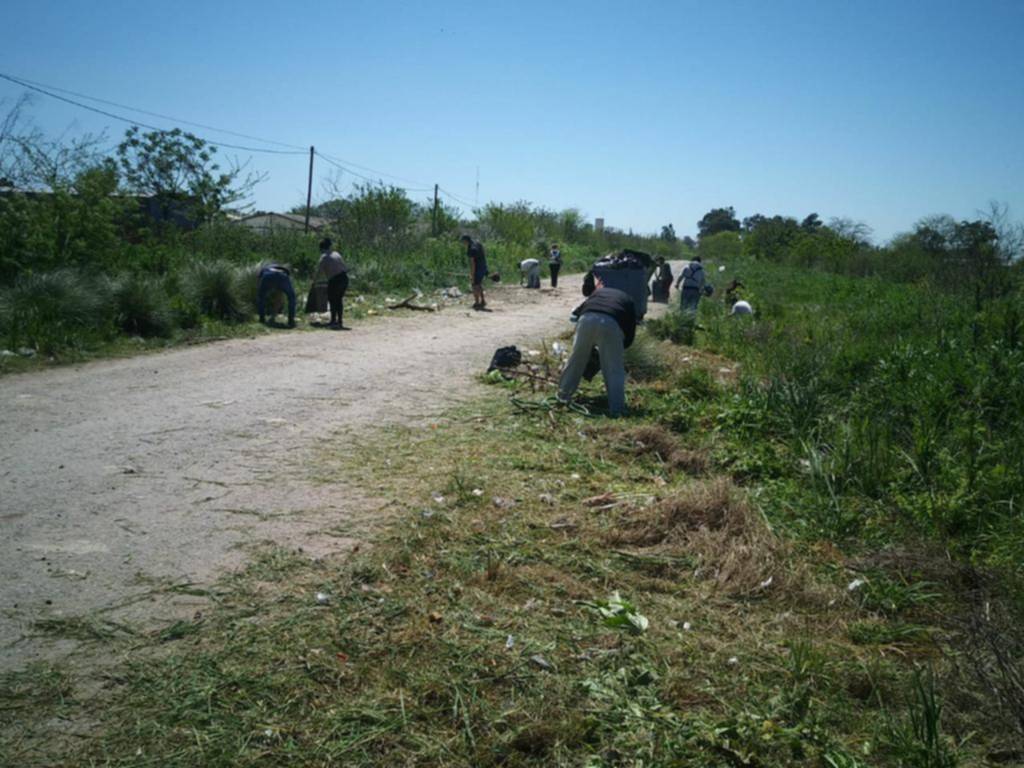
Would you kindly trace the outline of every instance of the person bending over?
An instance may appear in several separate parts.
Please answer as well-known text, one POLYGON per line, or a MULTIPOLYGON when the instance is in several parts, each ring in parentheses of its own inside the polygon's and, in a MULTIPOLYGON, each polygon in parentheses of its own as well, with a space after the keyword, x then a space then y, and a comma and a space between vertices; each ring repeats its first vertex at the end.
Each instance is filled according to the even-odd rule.
MULTIPOLYGON (((262 324, 266 322, 266 302, 270 292, 279 291, 286 295, 288 303, 288 323, 289 327, 295 328, 295 316, 296 298, 290 275, 290 270, 285 266, 275 263, 269 263, 261 267, 258 278, 258 286, 257 301, 259 320, 262 324)), ((275 314, 273 310, 270 314, 275 314)))
POLYGON ((343 300, 349 284, 348 268, 340 254, 332 249, 332 241, 328 238, 324 238, 320 243, 321 256, 314 275, 314 282, 322 275, 327 281, 327 295, 330 312, 330 328, 347 330, 343 324, 343 300))
POLYGON ((572 352, 560 379, 557 399, 563 403, 568 403, 577 389, 593 350, 596 346, 599 354, 601 370, 607 394, 610 414, 614 417, 622 415, 625 410, 625 382, 624 351, 634 340, 636 325, 636 308, 633 299, 624 291, 604 286, 600 277, 594 276, 594 291, 573 313, 578 319, 572 352))

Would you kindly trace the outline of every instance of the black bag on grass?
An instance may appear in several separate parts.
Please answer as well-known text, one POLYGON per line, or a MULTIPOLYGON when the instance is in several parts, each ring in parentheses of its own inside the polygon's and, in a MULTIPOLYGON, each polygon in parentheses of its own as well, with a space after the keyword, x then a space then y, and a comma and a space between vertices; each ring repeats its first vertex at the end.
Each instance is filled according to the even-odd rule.
POLYGON ((497 349, 493 356, 489 367, 486 373, 489 373, 497 369, 510 368, 515 368, 522 362, 522 355, 515 345, 497 349))

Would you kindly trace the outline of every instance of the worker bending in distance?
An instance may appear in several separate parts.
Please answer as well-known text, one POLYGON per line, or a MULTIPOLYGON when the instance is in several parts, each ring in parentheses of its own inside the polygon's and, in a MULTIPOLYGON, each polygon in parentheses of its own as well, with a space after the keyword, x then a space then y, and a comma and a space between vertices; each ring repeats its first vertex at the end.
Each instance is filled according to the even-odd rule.
MULTIPOLYGON (((290 275, 290 270, 285 266, 275 263, 270 263, 262 266, 258 276, 257 305, 260 324, 266 322, 266 304, 268 296, 274 291, 280 291, 287 297, 288 305, 288 327, 295 328, 295 318, 296 298, 290 275)), ((277 314, 272 308, 271 315, 277 314)))
POLYGON ((332 249, 332 241, 328 238, 324 238, 319 244, 321 255, 314 276, 314 284, 322 275, 327 281, 327 295, 330 312, 330 328, 338 330, 350 330, 343 325, 343 300, 349 284, 348 268, 340 254, 332 249))
POLYGON ((611 415, 616 418, 625 412, 625 380, 624 351, 633 343, 636 326, 636 307, 632 298, 623 291, 605 286, 600 277, 594 275, 594 290, 572 314, 578 318, 572 351, 560 379, 557 397, 560 402, 568 404, 577 389, 593 349, 597 347, 611 415))
POLYGON ((474 297, 473 310, 485 310, 486 304, 483 286, 483 281, 488 276, 488 271, 485 252, 482 244, 473 240, 469 235, 462 235, 460 241, 466 246, 470 269, 470 280, 474 297))
POLYGON ((681 308, 683 312, 694 316, 697 314, 700 298, 705 289, 705 275, 700 256, 695 256, 683 269, 676 281, 676 288, 680 290, 681 298, 681 308))
POLYGON ((521 274, 521 284, 530 289, 539 289, 541 281, 540 268, 540 263, 538 259, 534 258, 528 258, 520 262, 519 266, 521 274))

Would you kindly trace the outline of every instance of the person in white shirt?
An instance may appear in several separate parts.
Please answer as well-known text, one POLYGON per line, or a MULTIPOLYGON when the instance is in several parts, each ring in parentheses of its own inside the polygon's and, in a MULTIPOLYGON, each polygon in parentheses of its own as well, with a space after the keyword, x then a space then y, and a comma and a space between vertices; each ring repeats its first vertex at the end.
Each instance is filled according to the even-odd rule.
POLYGON ((529 258, 520 262, 519 266, 522 276, 522 282, 526 288, 536 289, 540 289, 540 263, 538 259, 533 258, 529 258))
POLYGON ((696 316, 701 296, 705 288, 705 275, 700 256, 695 256, 683 269, 676 281, 676 288, 680 290, 681 298, 681 308, 683 312, 696 316))
POLYGON ((551 247, 548 260, 550 273, 550 283, 552 288, 557 287, 558 281, 558 277, 562 264, 562 256, 558 244, 553 244, 551 247))
POLYGON ((331 318, 329 327, 340 330, 350 330, 343 325, 343 299, 349 283, 348 268, 341 256, 337 251, 332 250, 332 241, 328 238, 324 238, 320 243, 321 256, 314 275, 314 281, 323 275, 327 280, 327 295, 331 318))

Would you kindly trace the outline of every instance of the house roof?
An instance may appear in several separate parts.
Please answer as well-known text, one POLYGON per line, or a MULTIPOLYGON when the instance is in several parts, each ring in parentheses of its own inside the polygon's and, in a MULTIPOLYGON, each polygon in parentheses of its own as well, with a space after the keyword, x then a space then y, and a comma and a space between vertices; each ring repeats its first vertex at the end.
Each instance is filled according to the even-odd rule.
MULTIPOLYGON (((244 223, 253 219, 264 218, 274 218, 283 219, 292 223, 305 226, 305 215, 287 213, 269 212, 258 212, 235 219, 235 223, 244 223)), ((314 229, 320 229, 328 225, 328 220, 322 217, 314 216, 310 216, 309 221, 310 227, 314 229)))

